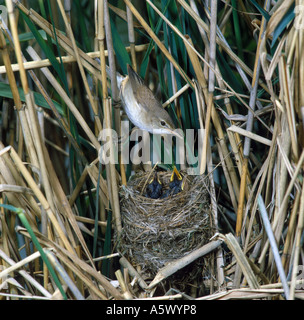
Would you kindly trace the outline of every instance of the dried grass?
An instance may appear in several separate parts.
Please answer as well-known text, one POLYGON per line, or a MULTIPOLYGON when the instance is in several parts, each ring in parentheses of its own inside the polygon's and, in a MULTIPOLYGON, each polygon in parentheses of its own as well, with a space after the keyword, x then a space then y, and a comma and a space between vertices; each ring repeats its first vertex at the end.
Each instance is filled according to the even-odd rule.
MULTIPOLYGON (((299 28, 298 8, 292 13, 294 1, 264 1, 264 9, 258 6, 261 2, 242 1, 220 2, 212 1, 212 7, 205 6, 206 1, 171 0, 169 10, 148 0, 145 12, 129 0, 122 0, 123 9, 112 6, 108 1, 87 2, 96 16, 88 21, 82 11, 74 18, 69 2, 50 1, 54 21, 47 21, 39 10, 43 7, 28 8, 22 2, 7 0, 9 26, 1 25, 0 39, 1 63, 0 164, 0 299, 137 299, 142 298, 169 299, 287 299, 303 299, 303 281, 297 267, 304 265, 303 240, 304 203, 303 172, 304 151, 303 28, 299 28), (127 177, 133 168, 120 162, 99 167, 99 129, 113 127, 119 132, 120 111, 111 102, 117 103, 118 95, 115 80, 111 79, 111 99, 109 94, 105 65, 110 64, 114 74, 117 62, 121 62, 120 68, 131 62, 138 71, 144 71, 157 90, 167 95, 164 107, 171 108, 175 121, 184 128, 206 129, 199 170, 206 175, 186 176, 188 188, 174 197, 161 200, 148 199, 142 193, 150 171, 135 176, 127 184, 127 177), (122 20, 128 30, 126 51, 122 46, 115 52, 110 13, 122 20), (92 48, 86 52, 87 44, 82 36, 93 30, 92 48), (17 217, 28 221, 26 230, 17 217), (118 279, 119 287, 115 287, 111 280, 118 279), (34 61, 26 61, 27 51, 34 61), (124 256, 117 258, 117 247, 124 256), (114 241, 112 227, 118 235, 114 241), (45 37, 41 40, 35 28, 45 37), (215 189, 215 178, 221 187, 215 189), (155 81, 155 65, 159 76, 155 81), (145 20, 143 13, 150 14, 145 20)), ((161 172, 160 176, 166 187, 171 172, 161 172)))

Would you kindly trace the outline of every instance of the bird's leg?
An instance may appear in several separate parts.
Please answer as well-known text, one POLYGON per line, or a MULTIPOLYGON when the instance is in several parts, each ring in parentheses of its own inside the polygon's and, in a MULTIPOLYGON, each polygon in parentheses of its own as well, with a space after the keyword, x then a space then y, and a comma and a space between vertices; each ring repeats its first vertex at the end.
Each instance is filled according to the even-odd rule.
POLYGON ((119 100, 115 101, 114 99, 112 102, 112 106, 117 109, 120 109, 122 105, 121 102, 120 98, 119 100))

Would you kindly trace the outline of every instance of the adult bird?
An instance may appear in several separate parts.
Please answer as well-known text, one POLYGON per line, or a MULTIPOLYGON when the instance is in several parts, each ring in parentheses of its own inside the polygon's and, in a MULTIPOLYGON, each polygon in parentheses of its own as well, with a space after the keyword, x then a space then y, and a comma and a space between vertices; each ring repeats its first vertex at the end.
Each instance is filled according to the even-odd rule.
MULTIPOLYGON (((172 119, 166 110, 162 106, 160 102, 149 88, 145 84, 142 78, 134 71, 132 67, 128 64, 127 66, 128 74, 127 76, 123 76, 117 72, 116 74, 117 78, 117 83, 120 93, 122 104, 127 115, 131 122, 137 127, 148 132, 162 135, 171 134, 183 139, 183 135, 175 131, 176 129, 172 119)), ((109 76, 110 71, 109 67, 107 66, 107 72, 109 76)))

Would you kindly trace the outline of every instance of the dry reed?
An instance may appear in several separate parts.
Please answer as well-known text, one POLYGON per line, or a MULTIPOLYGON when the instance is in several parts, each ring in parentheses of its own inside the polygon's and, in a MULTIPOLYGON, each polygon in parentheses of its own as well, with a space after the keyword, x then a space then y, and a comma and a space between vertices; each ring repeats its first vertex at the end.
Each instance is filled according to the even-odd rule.
MULTIPOLYGON (((73 11, 66 1, 52 2, 51 8, 58 13, 49 21, 40 13, 18 1, 6 0, 9 22, 7 27, 2 20, 0 29, 1 73, 0 192, 0 299, 185 299, 191 297, 201 300, 244 299, 303 299, 303 281, 298 271, 303 262, 304 193, 303 188, 303 107, 304 103, 303 80, 304 65, 303 28, 299 27, 297 12, 298 1, 264 1, 263 7, 255 2, 233 1, 224 4, 219 1, 198 1, 172 0, 170 9, 162 2, 145 1, 147 7, 144 11, 133 1, 123 0, 119 8, 104 0, 94 1, 94 20, 91 24, 94 43, 90 51, 74 22, 73 11), (163 105, 175 116, 174 120, 185 129, 205 129, 198 177, 188 177, 188 190, 165 200, 148 199, 141 192, 151 173, 152 163, 144 165, 151 171, 141 173, 136 180, 127 181, 131 171, 138 169, 121 162, 101 165, 99 133, 103 128, 114 129, 120 134, 121 109, 117 108, 119 93, 116 83, 116 69, 123 69, 128 61, 139 72, 145 71, 149 81, 154 78, 156 65, 160 78, 155 89, 168 95, 163 105), (126 26, 126 39, 117 46, 118 34, 115 23, 126 26), (29 223, 30 231, 20 221, 21 210, 29 223), (110 65, 111 79, 107 80, 106 64, 110 65), (31 39, 23 39, 25 30, 30 30, 31 39), (37 259, 45 254, 51 263, 37 259), (244 37, 240 36, 240 26, 245 26, 244 37), (60 282, 53 279, 52 266, 60 282), (119 280, 116 288, 109 279, 119 280), (33 246, 33 233, 39 245, 33 246), (179 277, 184 271, 189 277, 179 277)), ((170 174, 169 170, 160 174, 168 186, 170 174)), ((114 149, 115 140, 110 135, 110 147, 114 149)))

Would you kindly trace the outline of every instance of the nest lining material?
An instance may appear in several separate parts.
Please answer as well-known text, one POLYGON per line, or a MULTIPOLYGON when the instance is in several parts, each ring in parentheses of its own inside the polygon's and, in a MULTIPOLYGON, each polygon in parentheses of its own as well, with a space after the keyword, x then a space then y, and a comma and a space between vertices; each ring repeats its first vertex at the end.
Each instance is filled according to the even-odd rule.
MULTIPOLYGON (((120 192, 121 198, 121 213, 123 225, 123 230, 118 244, 118 248, 133 264, 141 266, 143 273, 155 275, 165 264, 173 260, 178 259, 207 243, 212 235, 212 222, 210 206, 210 199, 208 187, 208 179, 204 176, 188 176, 184 173, 182 173, 186 180, 184 188, 180 193, 163 199, 153 199, 145 197, 145 189, 148 179, 151 179, 151 172, 136 174, 128 183, 127 186, 123 186, 120 192)), ((164 192, 168 189, 171 173, 169 172, 159 172, 158 176, 163 185, 164 192)))

